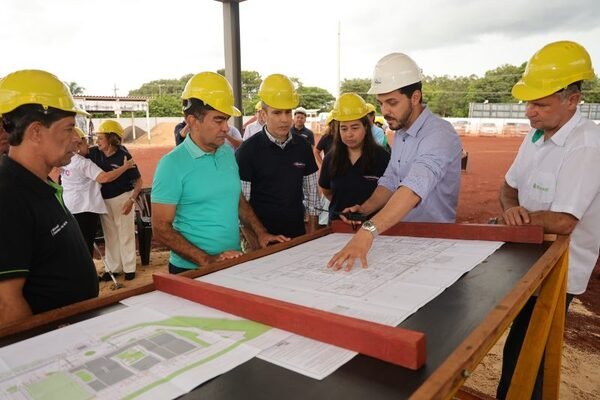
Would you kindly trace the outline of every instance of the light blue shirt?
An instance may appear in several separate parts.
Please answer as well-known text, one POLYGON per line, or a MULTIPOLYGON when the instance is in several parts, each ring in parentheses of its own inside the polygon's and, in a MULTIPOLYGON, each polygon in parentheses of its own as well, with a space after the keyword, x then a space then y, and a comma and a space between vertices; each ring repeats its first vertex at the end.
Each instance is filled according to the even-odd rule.
POLYGON ((410 189, 421 198, 421 202, 402 219, 406 222, 454 222, 456 218, 456 211, 460 186, 460 167, 462 148, 458 135, 450 123, 433 114, 426 106, 423 111, 407 131, 403 129, 396 131, 390 161, 384 175, 379 179, 378 183, 394 193, 399 186, 404 186, 410 189))
MULTIPOLYGON (((237 163, 231 149, 227 146, 221 146, 213 153, 207 153, 197 146, 188 135, 182 144, 163 157, 159 162, 154 176, 151 197, 153 203, 176 205, 173 228, 194 245, 210 255, 215 255, 227 250, 240 250, 240 244, 238 215, 241 186, 237 163)), ((187 269, 197 268, 195 264, 176 253, 171 251, 170 262, 177 267, 187 269)))
POLYGON ((372 124, 371 127, 372 134, 377 144, 381 146, 385 145, 384 144, 385 134, 382 128, 381 128, 374 124, 372 124))

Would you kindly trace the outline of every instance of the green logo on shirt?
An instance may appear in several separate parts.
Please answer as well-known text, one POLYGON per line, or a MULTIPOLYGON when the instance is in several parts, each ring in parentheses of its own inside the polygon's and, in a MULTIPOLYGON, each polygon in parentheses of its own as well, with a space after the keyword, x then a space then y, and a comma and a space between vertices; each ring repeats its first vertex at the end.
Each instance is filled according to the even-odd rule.
POLYGON ((534 189, 536 189, 540 190, 544 192, 548 192, 549 190, 549 188, 548 187, 544 187, 536 183, 534 183, 533 186, 534 189))

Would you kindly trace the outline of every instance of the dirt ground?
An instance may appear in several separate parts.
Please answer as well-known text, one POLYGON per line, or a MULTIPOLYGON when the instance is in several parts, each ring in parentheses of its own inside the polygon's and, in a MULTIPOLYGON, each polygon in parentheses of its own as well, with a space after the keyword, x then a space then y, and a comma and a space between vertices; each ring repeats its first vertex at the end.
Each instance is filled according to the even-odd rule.
MULTIPOLYGON (((567 318, 560 395, 560 399, 600 399, 600 263, 596 267, 586 293, 576 298, 572 304, 567 318)), ((522 140, 521 137, 465 137, 461 138, 465 149, 469 155, 467 169, 462 175, 461 190, 458 209, 458 222, 467 223, 486 223, 489 218, 499 214, 498 190, 522 140)), ((485 395, 493 396, 500 373, 502 340, 494 347, 469 379, 465 385, 485 395)), ((168 129, 164 128, 164 146, 153 146, 130 144, 128 147, 140 169, 145 186, 151 186, 155 166, 160 157, 174 147, 166 139, 168 129)), ((120 276, 119 281, 129 288, 150 282, 152 272, 165 271, 168 260, 168 253, 158 243, 154 243, 150 266, 141 266, 138 259, 137 277, 134 281, 124 282, 120 276)), ((101 295, 112 293, 109 283, 101 283, 101 295)), ((97 265, 100 271, 102 263, 98 260, 97 265)))

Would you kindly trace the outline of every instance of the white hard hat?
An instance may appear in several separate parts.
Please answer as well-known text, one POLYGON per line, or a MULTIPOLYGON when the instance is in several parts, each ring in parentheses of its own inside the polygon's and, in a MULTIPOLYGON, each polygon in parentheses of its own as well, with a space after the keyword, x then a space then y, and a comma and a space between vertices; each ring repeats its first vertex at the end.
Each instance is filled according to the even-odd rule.
POLYGON ((391 53, 380 59, 374 69, 371 86, 367 94, 381 94, 388 93, 423 80, 423 75, 421 70, 415 62, 408 56, 402 53, 391 53))

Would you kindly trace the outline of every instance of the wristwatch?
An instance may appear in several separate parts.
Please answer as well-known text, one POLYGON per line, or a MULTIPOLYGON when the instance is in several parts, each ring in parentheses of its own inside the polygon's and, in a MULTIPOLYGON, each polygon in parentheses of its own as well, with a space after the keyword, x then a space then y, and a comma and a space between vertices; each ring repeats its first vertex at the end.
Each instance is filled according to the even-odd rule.
POLYGON ((375 225, 371 220, 366 220, 368 221, 363 222, 361 226, 361 229, 363 229, 369 232, 374 237, 378 236, 380 234, 379 233, 376 226, 375 225))

